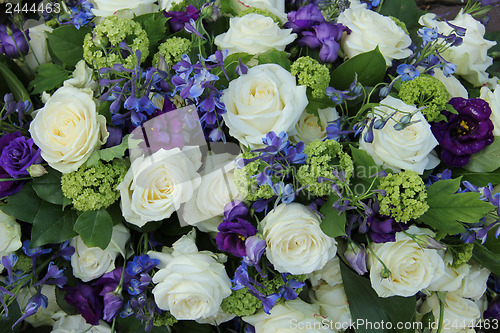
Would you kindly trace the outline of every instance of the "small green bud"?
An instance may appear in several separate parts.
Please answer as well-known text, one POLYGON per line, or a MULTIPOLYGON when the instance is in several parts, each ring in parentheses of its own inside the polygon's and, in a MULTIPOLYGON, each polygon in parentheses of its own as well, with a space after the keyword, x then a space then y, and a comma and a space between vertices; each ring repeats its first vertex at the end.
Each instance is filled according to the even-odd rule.
POLYGON ((31 177, 36 178, 36 177, 40 177, 48 173, 46 169, 40 164, 33 164, 27 168, 27 170, 29 173, 31 177))

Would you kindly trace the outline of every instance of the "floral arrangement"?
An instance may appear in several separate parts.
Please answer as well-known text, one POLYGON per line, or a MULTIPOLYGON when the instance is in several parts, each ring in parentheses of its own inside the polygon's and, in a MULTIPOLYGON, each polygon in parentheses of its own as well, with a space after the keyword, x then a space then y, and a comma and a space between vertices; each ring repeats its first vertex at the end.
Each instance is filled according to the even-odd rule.
POLYGON ((410 0, 221 0, 217 1, 187 0, 68 0, 2 4, 10 19, 0 27, 0 88, 3 98, 0 114, 0 331, 73 332, 472 332, 500 328, 500 129, 499 32, 484 34, 488 11, 496 1, 469 1, 453 20, 422 11, 410 0))

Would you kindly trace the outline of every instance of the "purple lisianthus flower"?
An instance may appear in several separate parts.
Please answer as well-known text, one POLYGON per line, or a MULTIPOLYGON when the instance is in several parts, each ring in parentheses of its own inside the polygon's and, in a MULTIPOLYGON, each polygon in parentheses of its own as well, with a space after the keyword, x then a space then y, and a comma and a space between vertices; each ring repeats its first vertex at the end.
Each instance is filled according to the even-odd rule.
POLYGON ((300 46, 307 46, 314 49, 320 48, 319 57, 323 62, 332 63, 338 58, 339 42, 341 39, 345 30, 348 34, 352 31, 345 26, 339 23, 335 24, 325 22, 312 27, 313 31, 302 31, 302 37, 298 42, 300 46))
POLYGON ((103 318, 103 307, 102 300, 100 299, 98 290, 88 285, 83 284, 79 284, 75 287, 62 288, 67 291, 67 293, 64 298, 64 299, 78 311, 86 321, 88 323, 92 325, 99 325, 99 320, 103 318))
POLYGON ((219 249, 230 253, 238 257, 243 258, 246 254, 245 239, 256 234, 257 230, 251 223, 246 220, 248 213, 248 208, 241 202, 236 201, 226 205, 223 222, 218 227, 219 232, 216 237, 216 242, 219 249))
POLYGON ((367 267, 367 255, 365 249, 351 241, 350 241, 344 254, 346 260, 349 264, 359 275, 363 275, 368 272, 367 267))
MULTIPOLYGON (((12 29, 8 27, 4 26, 0 26, 0 52, 4 54, 10 58, 18 58, 22 55, 26 55, 29 51, 29 45, 22 31, 16 28, 12 29)), ((29 39, 28 30, 23 31, 29 39)))
POLYGON ((490 120, 491 110, 487 102, 478 98, 466 99, 458 97, 451 99, 449 102, 459 114, 454 114, 444 110, 442 114, 446 116, 447 120, 432 124, 432 131, 442 149, 441 152, 441 160, 448 165, 452 167, 461 167, 466 165, 469 161, 470 155, 480 151, 493 142, 494 138, 492 131, 494 127, 492 121, 490 120))
POLYGON ((402 223, 395 222, 394 219, 375 213, 377 214, 372 215, 367 218, 367 224, 369 228, 369 234, 372 240, 376 243, 394 242, 396 240, 395 237, 396 232, 399 232, 408 229, 408 226, 402 223))
POLYGON ((195 21, 198 19, 199 15, 198 11, 193 5, 189 5, 186 9, 186 11, 174 11, 164 12, 165 17, 170 18, 168 22, 171 32, 174 33, 184 29, 187 23, 188 25, 192 19, 195 21))
POLYGON ((297 33, 310 28, 321 23, 326 22, 321 12, 317 6, 311 3, 301 7, 296 11, 290 11, 287 15, 288 22, 284 24, 284 28, 291 28, 293 32, 297 33))
MULTIPOLYGON (((103 318, 105 321, 109 321, 116 317, 119 311, 122 307, 124 303, 122 295, 116 291, 116 290, 120 283, 123 268, 119 267, 114 270, 103 275, 93 286, 102 286, 102 290, 98 294, 103 297, 103 318)), ((130 282, 133 277, 125 271, 123 274, 123 288, 127 288, 130 282)))
POLYGON ((25 176, 29 176, 28 167, 34 164, 41 163, 42 159, 40 155, 41 151, 37 148, 34 145, 33 139, 29 138, 30 139, 25 138, 20 132, 14 132, 1 138, 4 143, 6 139, 10 139, 10 143, 1 150, 0 161, 0 165, 12 178, 19 178, 25 176), (7 136, 9 138, 4 139, 7 136))
POLYGON ((500 319, 500 296, 495 297, 491 302, 489 302, 487 310, 483 314, 485 319, 491 318, 500 319))

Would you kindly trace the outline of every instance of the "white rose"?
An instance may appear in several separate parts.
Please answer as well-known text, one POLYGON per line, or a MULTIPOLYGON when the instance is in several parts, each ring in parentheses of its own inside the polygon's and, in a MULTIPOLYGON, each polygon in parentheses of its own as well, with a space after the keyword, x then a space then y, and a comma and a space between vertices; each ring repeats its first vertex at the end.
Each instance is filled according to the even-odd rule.
MULTIPOLYGON (((372 156, 375 162, 379 165, 390 168, 395 171, 408 170, 413 170, 422 175, 424 170, 433 168, 439 164, 439 159, 430 152, 439 144, 431 132, 431 127, 421 112, 417 112, 412 117, 411 121, 419 121, 401 130, 398 131, 393 128, 396 123, 395 119, 390 119, 382 129, 374 129, 373 134, 374 138, 372 143, 365 142, 363 136, 367 132, 368 128, 364 130, 360 140, 360 148, 372 156)), ((388 96, 380 102, 381 106, 375 108, 377 119, 382 115, 386 116, 391 114, 396 110, 411 113, 416 112, 416 107, 412 105, 408 105, 398 99, 388 96)), ((398 112, 393 118, 398 120, 407 113, 398 112)))
POLYGON ((493 91, 486 87, 482 87, 480 91, 480 98, 488 102, 492 112, 490 118, 494 126, 493 133, 494 136, 500 136, 500 84, 493 91))
POLYGON ((293 135, 294 128, 301 115, 308 103, 306 92, 306 86, 297 86, 295 77, 282 67, 275 64, 264 64, 250 68, 246 74, 230 82, 228 88, 223 91, 222 100, 226 107, 227 111, 223 116, 225 122, 229 128, 231 135, 247 146, 254 148, 259 148, 263 146, 262 140, 268 132, 273 131, 278 134, 283 131, 293 135))
POLYGON ((320 228, 321 220, 319 216, 304 205, 297 203, 281 204, 267 214, 267 215, 262 221, 263 235, 267 246, 266 255, 269 260, 279 272, 283 273, 287 272, 293 274, 307 274, 319 269, 323 268, 328 261, 335 256, 337 248, 335 239, 327 236, 320 228))
POLYGON ((117 16, 124 18, 133 18, 133 16, 139 16, 143 14, 151 13, 156 11, 159 9, 154 0, 136 0, 132 1, 128 0, 94 0, 95 4, 95 7, 92 11, 94 15, 98 17, 117 16))
POLYGON ((440 68, 434 68, 434 77, 443 83, 451 97, 460 97, 468 99, 468 91, 457 78, 453 75, 446 77, 443 72, 440 68))
POLYGON ((111 240, 108 246, 104 250, 98 247, 92 247, 90 248, 85 245, 80 236, 73 238, 69 244, 75 248, 75 252, 71 257, 71 265, 73 269, 73 275, 85 282, 91 281, 116 268, 114 264, 116 257, 120 254, 125 258, 125 246, 130 236, 129 230, 124 226, 120 224, 113 227, 113 231, 111 240))
POLYGON ((258 8, 266 10, 276 15, 283 22, 287 22, 287 16, 285 12, 285 0, 232 0, 231 3, 233 7, 238 14, 249 8, 258 8))
POLYGON ((197 171, 201 165, 201 153, 198 148, 181 151, 178 147, 168 150, 161 149, 148 157, 140 156, 132 162, 131 166, 123 180, 117 187, 120 192, 122 213, 126 221, 140 227, 151 221, 159 221, 169 217, 182 204, 191 199, 195 190, 199 186, 201 181, 197 171), (191 160, 191 152, 195 155, 191 160))
POLYGON ((480 299, 484 294, 487 288, 487 281, 489 277, 491 272, 486 268, 482 267, 477 264, 471 266, 469 274, 464 278, 461 287, 457 290, 457 294, 463 297, 469 298, 475 300, 480 299))
POLYGON ((313 287, 315 287, 323 283, 323 281, 332 286, 343 283, 341 273, 339 260, 338 256, 335 256, 326 263, 324 267, 311 273, 308 277, 313 287))
POLYGON ((245 199, 239 193, 233 181, 234 165, 235 156, 228 153, 223 154, 209 155, 206 160, 204 169, 202 173, 201 183, 196 192, 183 208, 182 216, 185 222, 191 225, 194 225, 204 232, 217 232, 217 226, 221 223, 225 206, 229 203, 236 199, 239 200, 245 199))
POLYGON ((106 141, 109 135, 106 129, 106 121, 104 116, 97 114, 96 105, 92 97, 83 90, 72 87, 61 87, 51 96, 42 109, 38 110, 34 119, 30 125, 29 131, 35 143, 41 150, 41 156, 53 168, 63 173, 68 173, 76 170, 86 161, 93 151, 99 149, 106 141))
POLYGON ((313 289, 312 300, 314 304, 318 304, 320 307, 320 311, 321 315, 325 316, 328 321, 333 321, 335 327, 343 327, 347 328, 352 320, 348 303, 343 284, 330 285, 326 283, 323 283, 313 289))
POLYGON ((253 315, 241 318, 246 322, 254 326, 256 333, 291 333, 299 331, 304 331, 309 333, 322 332, 334 332, 329 325, 324 326, 322 323, 322 318, 319 313, 319 306, 314 304, 309 304, 298 298, 297 299, 284 302, 277 305, 271 309, 270 314, 266 314, 262 309, 253 315))
POLYGON ((25 22, 23 29, 29 29, 30 45, 30 51, 26 56, 26 60, 27 64, 31 69, 35 70, 39 65, 51 62, 52 59, 48 50, 47 39, 46 32, 51 33, 53 29, 38 21, 30 19, 25 22))
MULTIPOLYGON (((56 299, 55 290, 55 285, 43 285, 41 291, 42 294, 47 297, 48 300, 46 308, 40 307, 35 314, 24 319, 28 323, 34 327, 45 326, 53 326, 56 321, 56 317, 64 316, 65 312, 58 306, 56 299)), ((38 291, 34 288, 30 288, 26 287, 21 290, 17 296, 16 300, 21 310, 25 308, 29 299, 34 296, 38 291)))
POLYGON ((463 280, 468 276, 470 269, 470 265, 464 264, 456 268, 450 266, 453 261, 453 257, 450 253, 446 253, 443 258, 445 265, 436 268, 435 274, 439 277, 432 282, 426 289, 430 291, 455 291, 459 289, 462 285, 463 280), (443 268, 445 269, 442 271, 436 271, 442 269, 443 268))
MULTIPOLYGON (((456 73, 476 86, 479 86, 488 81, 488 74, 485 70, 493 63, 493 59, 487 55, 488 49, 497 44, 495 42, 484 39, 485 29, 484 25, 475 19, 469 14, 465 14, 461 11, 454 20, 448 22, 452 24, 466 29, 462 44, 456 47, 451 47, 441 53, 442 57, 457 66, 456 73)), ((429 13, 420 17, 419 22, 420 24, 429 28, 437 28, 438 32, 445 35, 449 35, 453 29, 445 21, 437 21, 435 14, 429 13)))
POLYGON ((162 10, 169 11, 170 11, 172 7, 174 4, 178 4, 182 2, 184 0, 161 0, 160 2, 160 6, 162 10))
MULTIPOLYGON (((411 296, 428 287, 437 277, 434 271, 444 271, 444 261, 436 250, 424 249, 403 232, 396 233, 396 241, 372 245, 374 256, 370 252, 368 258, 371 285, 380 297, 388 297, 396 295, 401 296, 411 296), (390 272, 390 277, 383 278, 383 273, 387 272, 384 268, 384 264, 390 272)), ((433 235, 429 230, 421 229, 413 226, 406 232, 414 235, 421 234, 433 235)))
MULTIPOLYGON (((443 323, 449 323, 443 326, 443 332, 463 332, 463 331, 474 327, 476 322, 480 319, 481 313, 477 304, 470 300, 462 297, 455 292, 447 292, 444 301, 443 323)), ((440 317, 440 302, 437 295, 433 294, 424 301, 420 309, 420 313, 427 313, 431 311, 436 319, 434 327, 438 327, 438 321, 440 317)), ((435 328, 432 333, 437 331, 435 328)))
POLYGON ((353 6, 340 14, 337 21, 352 30, 350 34, 344 34, 342 41, 342 49, 349 59, 359 54, 374 50, 378 46, 381 53, 384 57, 387 66, 391 65, 393 59, 403 59, 408 57, 413 53, 409 48, 412 42, 410 36, 390 18, 382 15, 374 11, 367 9, 365 4, 353 6))
POLYGON ((99 326, 94 326, 87 324, 82 316, 78 315, 74 315, 70 316, 64 316, 59 319, 54 325, 51 333, 74 333, 78 332, 93 333, 111 333, 111 329, 108 324, 101 320, 99 322, 99 326))
POLYGON ((22 246, 21 239, 21 228, 14 218, 0 211, 0 259, 4 255, 11 253, 17 250, 22 246))
POLYGON ((286 46, 291 43, 296 39, 297 35, 291 32, 293 29, 280 29, 279 26, 272 18, 258 14, 253 13, 238 17, 230 18, 230 26, 227 32, 216 36, 214 42, 221 50, 228 49, 230 54, 240 52, 244 52, 250 54, 261 54, 275 49, 279 51, 284 51, 286 46))
POLYGON ((231 283, 224 266, 217 259, 216 255, 208 251, 199 252, 193 239, 194 235, 190 234, 182 237, 175 243, 170 253, 163 257, 165 266, 153 276, 153 281, 156 285, 153 290, 154 299, 158 307, 163 310, 168 311, 178 320, 197 320, 215 316, 219 313, 222 300, 231 294, 231 283))
POLYGON ((304 111, 295 127, 297 133, 290 138, 295 143, 299 142, 303 142, 307 144, 317 139, 322 140, 326 139, 326 129, 329 123, 335 121, 339 118, 339 115, 335 108, 328 108, 324 109, 318 109, 318 116, 308 113, 304 111))
POLYGON ((98 86, 97 82, 92 79, 92 73, 93 73, 92 69, 87 66, 85 60, 80 60, 76 65, 73 74, 72 78, 68 79, 63 82, 63 86, 67 86, 82 89, 89 88, 95 91, 98 86))

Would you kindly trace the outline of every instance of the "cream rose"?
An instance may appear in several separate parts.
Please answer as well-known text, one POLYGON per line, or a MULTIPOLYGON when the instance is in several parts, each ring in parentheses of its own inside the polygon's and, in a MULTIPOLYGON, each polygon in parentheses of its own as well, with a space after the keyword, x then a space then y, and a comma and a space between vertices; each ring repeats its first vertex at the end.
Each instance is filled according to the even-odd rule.
POLYGON ((123 180, 117 187, 120 192, 122 213, 126 221, 140 227, 151 221, 159 221, 169 217, 181 204, 190 200, 201 181, 197 171, 201 165, 201 153, 198 148, 188 148, 182 151, 178 148, 167 150, 160 149, 149 157, 141 156, 134 160, 123 180))
MULTIPOLYGON (((413 170, 422 175, 424 170, 433 168, 439 164, 439 159, 430 152, 439 144, 433 135, 429 124, 421 112, 417 112, 413 115, 412 120, 417 122, 401 130, 398 131, 393 128, 396 123, 394 119, 389 120, 383 128, 378 130, 374 128, 373 133, 374 138, 372 143, 366 143, 363 137, 368 129, 364 130, 360 140, 360 148, 372 156, 375 162, 379 165, 390 168, 395 171, 408 170, 413 170)), ((377 117, 391 115, 395 110, 413 113, 417 110, 415 106, 406 104, 401 100, 388 96, 380 102, 381 106, 375 108, 377 117)), ((398 120, 407 113, 399 112, 393 117, 398 120)))
MULTIPOLYGON (((231 294, 231 283, 224 266, 213 253, 206 251, 198 251, 194 241, 194 232, 182 237, 174 244, 172 249, 167 249, 170 253, 161 256, 164 267, 153 276, 153 281, 156 285, 153 290, 154 299, 158 307, 163 310, 168 311, 178 320, 197 320, 215 316, 219 313, 222 300, 231 294)), ((152 257, 158 257, 154 253, 152 257)))
POLYGON ((95 7, 92 11, 94 15, 98 17, 117 16, 125 18, 132 18, 135 14, 135 16, 139 16, 143 14, 151 13, 156 11, 159 9, 154 0, 136 0, 132 1, 128 0, 94 0, 95 7))
POLYGON ((327 325, 322 325, 322 318, 319 314, 319 306, 307 303, 299 298, 284 302, 277 305, 271 309, 270 314, 266 314, 263 309, 259 310, 256 314, 241 318, 246 322, 254 326, 256 333, 291 333, 301 331, 311 333, 336 332, 327 325))
POLYGON ((97 247, 87 247, 79 236, 72 239, 70 243, 75 249, 75 253, 71 257, 71 263, 73 270, 73 275, 85 282, 91 281, 116 268, 114 264, 116 257, 120 254, 125 258, 125 246, 130 236, 129 230, 124 226, 120 224, 113 227, 113 231, 111 241, 105 250, 97 247))
MULTIPOLYGON (((485 29, 484 25, 480 22, 476 20, 469 14, 464 14, 462 10, 455 19, 448 22, 452 24, 466 29, 462 44, 456 47, 451 47, 441 53, 442 57, 457 66, 456 73, 476 86, 480 86, 488 81, 488 74, 485 70, 493 63, 493 59, 487 55, 488 49, 497 44, 495 42, 484 39, 485 29)), ((438 32, 445 35, 450 34, 454 29, 444 21, 437 21, 435 14, 429 13, 420 17, 419 22, 420 24, 429 28, 437 28, 438 32)))
POLYGON ((68 79, 63 82, 63 86, 67 86, 82 89, 89 88, 92 90, 96 90, 99 85, 93 80, 92 76, 93 70, 87 66, 85 60, 80 60, 76 65, 73 73, 72 78, 68 79))
POLYGON ((348 303, 343 284, 330 285, 326 283, 323 283, 313 289, 311 297, 313 304, 316 304, 320 306, 320 311, 321 315, 326 316, 329 321, 333 321, 335 327, 348 328, 351 321, 352 320, 348 303))
POLYGON ((293 274, 307 274, 319 269, 323 268, 328 261, 335 256, 337 248, 335 239, 327 236, 320 228, 321 220, 319 216, 304 205, 297 203, 281 204, 267 214, 262 221, 263 235, 267 245, 266 255, 269 260, 279 272, 283 273, 287 272, 293 274))
POLYGON ((296 132, 297 133, 290 138, 295 143, 299 142, 303 142, 307 144, 317 139, 322 140, 326 138, 326 129, 329 123, 335 121, 339 118, 339 115, 335 108, 327 108, 325 109, 318 109, 318 116, 308 113, 304 111, 295 127, 296 132))
POLYGON ((382 15, 374 11, 367 9, 365 4, 352 6, 341 13, 336 21, 346 26, 351 30, 351 34, 344 34, 341 45, 343 50, 349 59, 359 54, 374 50, 378 46, 381 53, 384 57, 387 66, 391 65, 393 59, 404 59, 410 56, 412 52, 409 48, 412 42, 410 36, 390 18, 382 15))
POLYGON ((47 63, 51 61, 52 59, 48 50, 47 39, 46 33, 50 33, 54 30, 41 22, 31 19, 24 22, 23 29, 28 29, 29 33, 30 41, 30 51, 26 56, 26 60, 27 64, 31 69, 35 70, 39 65, 47 63))
POLYGON ((53 168, 63 173, 68 173, 76 170, 86 161, 93 151, 99 149, 106 141, 109 135, 106 129, 106 121, 104 116, 98 114, 94 100, 86 91, 71 87, 61 87, 51 96, 42 109, 38 110, 34 119, 30 125, 29 131, 35 143, 41 150, 41 156, 53 168))
POLYGON ((493 133, 494 136, 500 136, 500 85, 498 85, 492 90, 487 87, 482 87, 480 91, 480 98, 488 102, 492 112, 490 118, 494 126, 493 133))
MULTIPOLYGON (((411 296, 428 287, 432 282, 440 277, 436 272, 444 272, 444 261, 436 250, 424 249, 419 245, 409 236, 402 232, 396 233, 396 241, 377 244, 372 244, 372 249, 375 255, 369 254, 368 261, 370 272, 370 279, 372 287, 380 297, 401 296, 411 296)), ((407 233, 416 235, 421 234, 427 234, 433 236, 431 231, 412 226, 408 229, 407 233)))
MULTIPOLYGON (((443 325, 443 332, 462 332, 467 329, 474 328, 481 315, 478 305, 471 300, 462 297, 455 292, 447 292, 444 301, 443 323, 448 323, 447 325, 443 325)), ((438 297, 435 293, 428 297, 427 297, 421 306, 420 311, 422 313, 432 312, 436 320, 432 327, 438 327, 438 321, 440 317, 440 302, 438 297)), ((432 329, 433 333, 437 331, 437 329, 432 329)))
POLYGON ((59 319, 54 325, 51 333, 72 333, 76 332, 95 333, 111 333, 111 329, 108 324, 101 320, 99 321, 99 325, 95 326, 86 323, 85 319, 79 315, 74 315, 70 316, 64 316, 59 319))
POLYGON ((246 74, 230 82, 228 88, 223 91, 222 100, 226 107, 227 111, 223 116, 225 122, 229 128, 231 136, 235 137, 244 145, 256 148, 263 146, 262 140, 268 132, 273 131, 277 133, 284 131, 294 135, 294 128, 301 115, 308 103, 306 92, 306 86, 297 86, 295 77, 282 67, 275 64, 264 64, 250 68, 246 74))
POLYGON ((11 253, 17 250, 22 246, 21 239, 21 228, 14 218, 0 211, 0 260, 3 255, 11 253))
POLYGON ((442 251, 438 251, 443 258, 445 265, 435 268, 438 269, 444 268, 444 271, 436 271, 435 274, 440 277, 436 279, 425 289, 432 291, 455 291, 459 289, 462 285, 463 281, 469 274, 470 269, 470 265, 464 264, 456 268, 452 267, 451 265, 453 262, 453 257, 450 253, 442 254, 442 251))
POLYGON ((286 46, 294 41, 298 35, 291 33, 292 29, 281 29, 278 25, 272 18, 258 14, 253 13, 240 17, 230 18, 230 23, 229 30, 225 33, 216 36, 214 42, 221 50, 228 49, 230 54, 240 52, 244 52, 250 54, 261 54, 273 50, 284 51, 286 46))
POLYGON ((457 294, 463 297, 475 300, 479 300, 484 294, 487 288, 487 281, 489 277, 491 272, 486 268, 482 267, 477 264, 473 264, 470 268, 469 274, 464 278, 462 284, 458 290, 457 289, 457 294))
POLYGON ((234 200, 243 200, 244 198, 238 191, 233 180, 234 162, 235 156, 228 153, 223 154, 209 155, 204 163, 205 167, 202 173, 201 183, 196 192, 183 208, 182 212, 182 216, 185 222, 196 227, 205 232, 217 232, 217 227, 222 221, 225 206, 234 200))
POLYGON ((230 0, 233 7, 238 14, 249 8, 258 8, 266 10, 276 15, 283 22, 287 22, 287 16, 285 12, 285 0, 230 0))
POLYGON ((338 256, 335 256, 330 260, 326 263, 324 267, 320 269, 315 271, 308 275, 308 278, 314 288, 324 283, 326 283, 333 286, 339 284, 343 283, 340 269, 340 265, 338 256))

